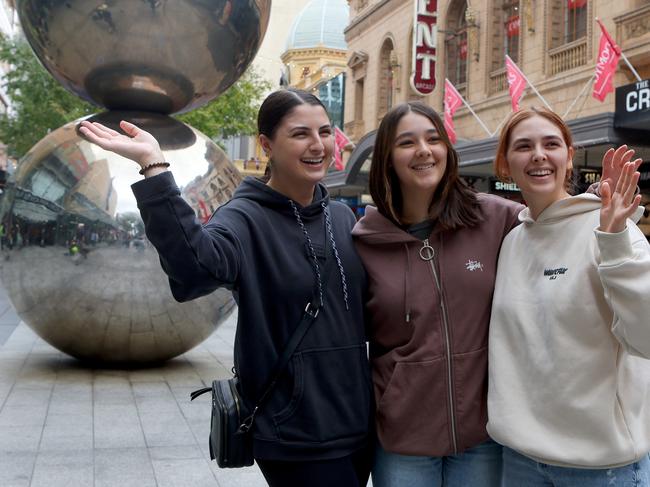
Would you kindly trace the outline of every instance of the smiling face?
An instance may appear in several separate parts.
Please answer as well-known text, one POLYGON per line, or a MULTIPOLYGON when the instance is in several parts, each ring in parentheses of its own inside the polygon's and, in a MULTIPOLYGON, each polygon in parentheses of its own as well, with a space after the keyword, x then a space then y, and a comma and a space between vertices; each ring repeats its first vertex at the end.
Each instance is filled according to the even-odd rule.
POLYGON ((510 176, 519 187, 535 218, 546 208, 556 201, 570 196, 566 190, 566 182, 572 168, 573 148, 568 146, 559 127, 550 120, 540 115, 534 115, 521 121, 511 130, 506 152, 507 170, 510 176))
POLYGON ((411 195, 425 193, 432 198, 436 189, 443 178, 447 164, 447 147, 440 137, 432 121, 428 118, 422 115, 411 111, 402 117, 397 124, 395 139, 391 153, 391 157, 394 170, 398 178, 402 194, 405 199, 411 195))
POLYGON ((283 117, 272 138, 260 134, 260 143, 272 161, 272 171, 268 185, 280 192, 291 197, 294 193, 307 191, 313 193, 313 188, 326 174, 334 153, 334 137, 329 118, 322 106, 304 103, 294 107, 289 113, 283 117))

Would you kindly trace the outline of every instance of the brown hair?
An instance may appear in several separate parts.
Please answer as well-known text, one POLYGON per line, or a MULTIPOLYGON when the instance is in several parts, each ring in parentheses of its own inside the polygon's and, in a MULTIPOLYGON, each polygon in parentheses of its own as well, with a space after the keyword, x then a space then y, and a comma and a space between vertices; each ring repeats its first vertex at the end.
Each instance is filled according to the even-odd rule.
POLYGON ((444 229, 452 229, 465 226, 474 226, 480 219, 480 209, 476 194, 458 175, 459 157, 452 145, 439 115, 429 106, 421 102, 413 101, 397 105, 384 116, 377 131, 369 177, 369 191, 379 212, 398 226, 404 223, 401 219, 403 196, 397 175, 392 165, 392 151, 396 135, 397 126, 402 117, 412 112, 424 116, 431 121, 447 149, 447 158, 445 172, 435 191, 429 211, 430 218, 437 219, 439 225, 444 229))
MULTIPOLYGON (((569 128, 565 121, 556 113, 544 107, 529 107, 510 114, 501 130, 494 163, 495 172, 497 177, 504 182, 511 182, 509 167, 507 160, 507 152, 512 132, 519 123, 535 116, 539 116, 548 120, 559 129, 567 148, 573 148, 573 139, 569 128)), ((568 191, 574 186, 572 182, 573 172, 572 168, 567 168, 567 173, 565 177, 565 186, 568 191)))

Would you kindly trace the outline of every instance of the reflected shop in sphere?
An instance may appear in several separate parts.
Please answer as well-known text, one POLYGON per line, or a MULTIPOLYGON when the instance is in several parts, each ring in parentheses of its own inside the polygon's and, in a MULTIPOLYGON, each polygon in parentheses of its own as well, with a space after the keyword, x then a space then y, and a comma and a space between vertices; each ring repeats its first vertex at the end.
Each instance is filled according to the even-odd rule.
MULTIPOLYGON (((186 304, 174 301, 156 252, 146 240, 142 223, 130 185, 141 179, 134 163, 85 141, 76 132, 77 123, 73 122, 58 129, 41 140, 24 158, 7 186, 0 207, 0 214, 5 230, 1 278, 18 313, 47 342, 76 358, 112 362, 154 362, 168 359, 190 349, 209 336, 234 305, 230 292, 222 289, 186 304)), ((174 175, 186 200, 190 202, 202 219, 207 219, 215 208, 227 201, 240 181, 240 176, 221 149, 203 134, 169 117, 146 114, 109 112, 92 118, 110 126, 120 119, 130 120, 167 141, 162 147, 167 160, 173 161, 174 175)))

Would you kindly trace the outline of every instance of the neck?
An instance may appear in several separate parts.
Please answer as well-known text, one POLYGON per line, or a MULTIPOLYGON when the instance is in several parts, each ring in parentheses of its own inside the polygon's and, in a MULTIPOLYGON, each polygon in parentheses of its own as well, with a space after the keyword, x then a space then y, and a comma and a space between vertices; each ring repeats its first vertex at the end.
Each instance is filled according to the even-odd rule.
POLYGON ((272 177, 267 183, 269 187, 289 198, 304 207, 312 203, 314 197, 315 185, 295 185, 285 184, 272 177))
POLYGON ((530 213, 531 217, 535 220, 537 220, 541 213, 554 203, 563 199, 571 197, 572 196, 565 191, 564 190, 561 194, 551 198, 536 198, 533 196, 527 197, 527 195, 522 193, 522 197, 523 196, 528 206, 530 213))
POLYGON ((401 218, 404 223, 409 225, 422 222, 430 218, 429 209, 433 198, 434 190, 420 191, 408 190, 406 191, 402 190, 402 194, 403 196, 401 218))

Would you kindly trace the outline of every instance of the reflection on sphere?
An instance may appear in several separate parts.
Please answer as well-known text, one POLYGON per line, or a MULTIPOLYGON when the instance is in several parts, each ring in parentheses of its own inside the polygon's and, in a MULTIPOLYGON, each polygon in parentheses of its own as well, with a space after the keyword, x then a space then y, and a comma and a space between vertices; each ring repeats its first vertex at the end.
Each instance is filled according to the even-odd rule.
POLYGON ((65 88, 91 103, 111 109, 149 111, 167 114, 188 111, 203 105, 222 93, 242 75, 255 56, 267 27, 272 0, 114 0, 107 2, 92 0, 21 0, 18 4, 18 12, 26 37, 40 60, 50 72, 65 88))
MULTIPOLYGON (((177 303, 172 297, 166 276, 161 269, 157 253, 144 236, 143 226, 130 185, 142 178, 135 163, 97 147, 76 135, 77 122, 72 122, 50 133, 30 150, 7 185, 0 209, 0 217, 5 229, 0 276, 19 315, 38 335, 55 347, 77 358, 112 363, 148 363, 166 360, 183 353, 207 338, 234 307, 230 291, 220 290, 188 303, 177 303)), ((191 134, 189 146, 164 152, 185 199, 192 205, 200 219, 206 220, 217 207, 229 200, 240 181, 239 173, 220 148, 198 131, 171 119, 166 123, 158 116, 149 122, 173 134, 191 134)), ((128 119, 128 113, 112 115, 128 119)))

